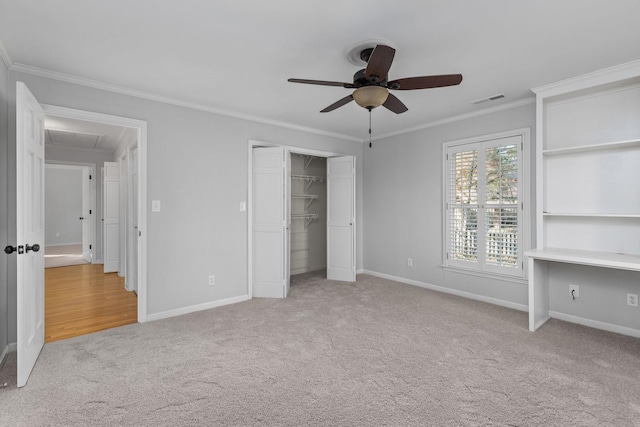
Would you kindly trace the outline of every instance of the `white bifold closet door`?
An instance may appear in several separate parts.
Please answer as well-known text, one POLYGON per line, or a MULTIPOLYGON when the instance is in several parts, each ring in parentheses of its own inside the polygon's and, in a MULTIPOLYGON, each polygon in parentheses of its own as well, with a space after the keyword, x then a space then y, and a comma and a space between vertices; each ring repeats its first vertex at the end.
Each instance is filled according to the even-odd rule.
POLYGON ((355 158, 350 156, 327 158, 327 278, 331 280, 348 281, 352 282, 356 280, 355 255, 355 158))
POLYGON ((253 289, 252 293, 254 297, 265 297, 282 298, 287 296, 290 283, 289 250, 289 239, 290 217, 289 213, 290 163, 290 153, 283 147, 255 147, 253 151, 253 180, 252 184, 253 202, 253 228, 253 289))

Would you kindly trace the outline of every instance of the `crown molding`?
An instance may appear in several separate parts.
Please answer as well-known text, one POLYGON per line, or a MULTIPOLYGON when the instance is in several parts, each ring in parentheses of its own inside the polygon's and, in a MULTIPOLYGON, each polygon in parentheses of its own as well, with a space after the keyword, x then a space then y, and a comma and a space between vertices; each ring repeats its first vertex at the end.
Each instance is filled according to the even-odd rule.
MULTIPOLYGON (((291 123, 268 119, 243 113, 211 107, 203 104, 199 104, 119 86, 36 67, 12 62, 0 40, 0 55, 5 62, 9 61, 12 65, 8 68, 13 71, 92 88, 139 98, 172 105, 211 113, 219 115, 283 128, 360 143, 368 142, 368 139, 302 126, 291 123)), ((376 136, 372 141, 378 141, 382 139, 414 132, 428 128, 482 116, 493 113, 535 103, 535 98, 531 97, 504 104, 442 119, 405 129, 376 136)))
POLYGON ((14 65, 12 60, 1 39, 0 40, 0 57, 8 69, 11 69, 14 65))
POLYGON ((291 123, 268 119, 260 117, 223 109, 216 108, 201 104, 194 103, 174 98, 159 95, 84 78, 40 68, 18 63, 14 63, 9 68, 13 71, 83 86, 158 102, 234 118, 298 131, 350 141, 363 143, 363 139, 351 136, 293 124, 291 123))
POLYGON ((496 106, 454 116, 427 123, 403 130, 380 135, 373 139, 375 141, 418 131, 428 128, 473 118, 479 117, 501 111, 516 108, 535 103, 535 97, 528 97, 523 99, 506 103, 496 106))
POLYGON ((627 79, 636 78, 640 75, 640 60, 637 60, 625 63, 560 81, 531 89, 536 94, 542 97, 548 97, 576 91, 627 79))

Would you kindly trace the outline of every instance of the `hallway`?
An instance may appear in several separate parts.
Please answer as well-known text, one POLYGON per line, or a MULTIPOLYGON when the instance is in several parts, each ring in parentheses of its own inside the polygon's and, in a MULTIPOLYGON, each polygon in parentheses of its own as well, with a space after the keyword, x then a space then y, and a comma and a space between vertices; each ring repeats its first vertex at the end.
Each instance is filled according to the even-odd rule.
POLYGON ((45 269, 45 342, 52 342, 133 323, 137 323, 137 297, 135 292, 128 292, 124 287, 124 278, 120 277, 115 273, 103 273, 103 266, 99 264, 87 264, 81 265, 45 269))

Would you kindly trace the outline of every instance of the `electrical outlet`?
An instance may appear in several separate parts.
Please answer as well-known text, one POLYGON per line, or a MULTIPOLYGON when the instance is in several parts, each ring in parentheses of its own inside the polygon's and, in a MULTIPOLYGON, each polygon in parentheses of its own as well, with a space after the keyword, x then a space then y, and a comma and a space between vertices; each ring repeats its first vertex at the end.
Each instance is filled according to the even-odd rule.
POLYGON ((209 286, 211 286, 215 285, 215 275, 210 275, 209 278, 209 286))
POLYGON ((569 294, 572 299, 575 300, 578 298, 579 298, 579 286, 577 285, 570 284, 569 287, 569 294))
POLYGON ((635 307, 638 307, 638 294, 632 294, 628 293, 627 296, 627 305, 635 307))
POLYGON ((413 265, 412 258, 408 258, 407 261, 407 265, 410 267, 414 266, 413 265))

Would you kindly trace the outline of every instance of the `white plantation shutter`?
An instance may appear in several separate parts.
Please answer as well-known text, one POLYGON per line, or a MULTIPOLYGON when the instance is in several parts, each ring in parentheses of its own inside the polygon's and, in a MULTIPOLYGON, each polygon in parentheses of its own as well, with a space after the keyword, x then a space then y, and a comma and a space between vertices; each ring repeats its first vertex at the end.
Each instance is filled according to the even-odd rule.
POLYGON ((523 275, 521 226, 522 208, 521 194, 522 176, 521 158, 522 148, 522 135, 518 135, 461 144, 453 144, 446 146, 445 189, 445 265, 453 267, 517 276, 523 275))
POLYGON ((451 197, 449 203, 449 220, 451 224, 448 235, 450 247, 449 253, 451 261, 477 263, 478 253, 477 249, 478 229, 478 149, 474 147, 464 147, 462 151, 453 151, 449 153, 449 189, 451 197))

